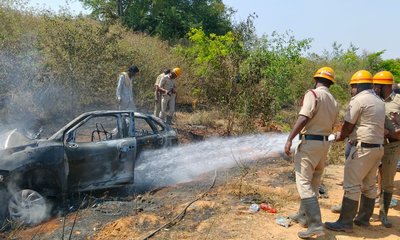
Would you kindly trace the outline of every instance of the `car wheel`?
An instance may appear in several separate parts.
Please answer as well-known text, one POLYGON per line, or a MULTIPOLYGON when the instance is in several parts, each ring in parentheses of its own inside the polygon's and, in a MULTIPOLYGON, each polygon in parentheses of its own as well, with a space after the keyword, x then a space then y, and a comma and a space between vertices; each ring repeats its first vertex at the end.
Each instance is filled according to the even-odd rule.
POLYGON ((42 195, 37 192, 33 190, 28 189, 24 189, 17 192, 12 195, 9 201, 8 209, 9 213, 10 220, 21 222, 25 225, 33 225, 37 224, 41 222, 46 218, 47 208, 46 200, 42 195))

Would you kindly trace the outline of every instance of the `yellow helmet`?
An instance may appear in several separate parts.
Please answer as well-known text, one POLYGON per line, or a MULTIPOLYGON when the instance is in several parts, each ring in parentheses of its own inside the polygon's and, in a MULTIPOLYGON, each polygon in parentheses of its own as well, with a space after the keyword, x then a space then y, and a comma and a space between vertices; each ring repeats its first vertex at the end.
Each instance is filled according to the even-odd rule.
POLYGON ((364 70, 360 70, 356 72, 352 77, 349 84, 352 85, 352 84, 369 83, 373 83, 372 78, 372 74, 368 71, 364 70))
POLYGON ((175 72, 176 77, 179 77, 181 74, 181 69, 177 67, 173 69, 174 74, 175 72))
POLYGON ((314 79, 318 77, 327 79, 333 82, 333 83, 337 82, 335 80, 335 74, 333 69, 329 67, 323 67, 319 69, 318 69, 314 75, 314 79))
POLYGON ((373 83, 376 84, 392 85, 394 82, 394 78, 391 72, 387 71, 383 71, 376 73, 373 77, 373 83))

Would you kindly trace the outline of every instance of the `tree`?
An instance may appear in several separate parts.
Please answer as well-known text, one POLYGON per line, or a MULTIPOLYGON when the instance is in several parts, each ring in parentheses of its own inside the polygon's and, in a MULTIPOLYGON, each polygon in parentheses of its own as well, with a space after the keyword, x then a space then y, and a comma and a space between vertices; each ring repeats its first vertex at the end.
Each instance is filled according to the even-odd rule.
POLYGON ((191 43, 189 47, 177 46, 177 51, 184 56, 189 62, 193 62, 192 67, 195 75, 198 81, 193 82, 192 92, 195 98, 206 103, 217 107, 222 110, 228 121, 226 132, 229 135, 232 131, 235 118, 235 108, 236 102, 239 96, 236 81, 239 71, 240 54, 243 48, 242 44, 231 31, 223 35, 207 34, 200 28, 194 28, 188 33, 188 37, 191 43))
POLYGON ((92 16, 105 21, 119 19, 126 25, 133 30, 147 33, 154 36, 158 36, 162 39, 172 42, 184 38, 191 28, 201 27, 206 34, 214 33, 218 35, 223 35, 232 29, 230 19, 233 10, 225 6, 221 0, 79 0, 87 7, 92 10, 92 16))

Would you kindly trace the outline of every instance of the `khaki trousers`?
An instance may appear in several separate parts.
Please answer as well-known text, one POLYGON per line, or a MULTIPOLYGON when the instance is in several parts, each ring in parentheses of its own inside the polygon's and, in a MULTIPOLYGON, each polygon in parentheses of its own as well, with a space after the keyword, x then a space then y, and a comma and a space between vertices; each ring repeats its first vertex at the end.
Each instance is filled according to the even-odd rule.
POLYGON ((384 151, 383 147, 371 148, 362 148, 358 142, 358 145, 351 148, 349 157, 345 160, 343 190, 344 188, 345 194, 344 192, 345 197, 351 199, 355 201, 359 201, 361 193, 368 198, 375 199, 376 195, 376 175, 377 169, 380 163, 380 160, 383 155, 384 151))
POLYGON ((384 154, 381 160, 382 166, 382 189, 384 192, 388 192, 393 193, 394 187, 394 178, 396 174, 397 166, 397 162, 400 156, 400 142, 392 142, 394 143, 389 143, 385 145, 384 146, 384 154))
POLYGON ((176 94, 167 95, 169 94, 164 94, 162 95, 161 104, 161 109, 160 118, 163 119, 164 122, 167 115, 168 116, 173 117, 175 112, 175 104, 176 94))
POLYGON ((296 177, 296 186, 298 191, 301 198, 302 199, 313 197, 318 197, 319 193, 319 187, 321 182, 321 178, 327 159, 327 154, 329 150, 330 144, 328 141, 304 140, 303 138, 299 143, 295 151, 294 158, 296 177))

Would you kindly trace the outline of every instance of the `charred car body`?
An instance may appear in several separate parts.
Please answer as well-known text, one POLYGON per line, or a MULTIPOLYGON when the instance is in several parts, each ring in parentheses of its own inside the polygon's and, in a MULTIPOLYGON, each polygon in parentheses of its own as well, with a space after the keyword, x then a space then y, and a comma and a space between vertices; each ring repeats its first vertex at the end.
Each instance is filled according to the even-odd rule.
POLYGON ((177 144, 176 132, 170 126, 166 125, 159 119, 153 116, 130 111, 95 111, 82 114, 73 120, 47 139, 34 140, 24 139, 19 135, 13 137, 18 140, 13 142, 12 137, 8 137, 4 149, 0 149, 0 224, 7 216, 13 220, 17 220, 29 225, 39 223, 47 214, 44 205, 49 197, 65 198, 69 193, 117 187, 133 183, 135 161, 139 153, 146 149, 160 148, 177 144), (25 144, 18 145, 21 141, 25 144))

